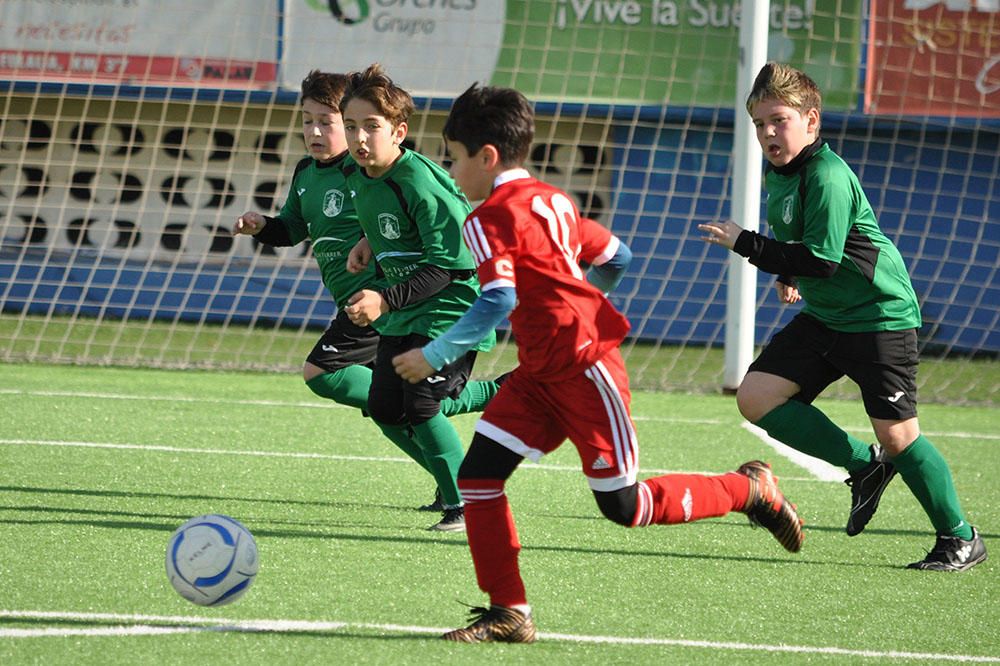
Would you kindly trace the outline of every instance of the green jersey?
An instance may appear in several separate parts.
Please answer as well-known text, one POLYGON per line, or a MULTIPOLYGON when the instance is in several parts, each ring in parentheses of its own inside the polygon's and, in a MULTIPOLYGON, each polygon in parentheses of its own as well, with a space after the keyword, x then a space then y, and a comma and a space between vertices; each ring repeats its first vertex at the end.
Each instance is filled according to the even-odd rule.
MULTIPOLYGON (((392 312, 391 322, 380 328, 382 334, 399 336, 414 333, 436 339, 465 313, 480 294, 474 261, 462 237, 462 226, 471 209, 468 201, 445 170, 435 163, 417 152, 406 150, 386 173, 373 179, 355 165, 344 169, 359 219, 374 256, 390 285, 403 283, 423 265, 432 265, 451 272, 454 277, 446 287, 432 296, 392 312)), ((495 332, 491 334, 474 348, 479 351, 489 350, 495 345, 495 332)))
POLYGON ((839 269, 829 278, 797 277, 798 288, 805 304, 803 311, 832 329, 847 332, 861 332, 918 328, 921 324, 919 305, 899 251, 879 228, 873 211, 856 176, 839 156, 824 143, 796 172, 783 175, 772 169, 768 170, 765 180, 767 195, 767 221, 777 241, 803 243, 817 257, 839 264, 839 269))
POLYGON ((305 158, 298 163, 286 201, 276 218, 287 230, 292 245, 310 239, 312 252, 319 266, 324 284, 334 299, 339 309, 343 309, 352 295, 362 289, 381 289, 386 285, 376 279, 374 265, 357 275, 346 271, 347 255, 362 236, 355 207, 346 183, 342 167, 354 163, 348 154, 329 163, 321 163, 311 158, 305 158))

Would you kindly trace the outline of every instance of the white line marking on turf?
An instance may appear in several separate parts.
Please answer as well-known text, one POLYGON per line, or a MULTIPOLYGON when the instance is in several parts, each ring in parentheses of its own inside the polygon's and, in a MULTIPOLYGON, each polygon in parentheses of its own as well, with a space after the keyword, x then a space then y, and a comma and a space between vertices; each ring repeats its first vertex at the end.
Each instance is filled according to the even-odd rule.
MULTIPOLYGON (((438 635, 449 629, 418 626, 356 622, 276 620, 230 620, 207 617, 167 616, 129 614, 0 610, 0 617, 15 620, 32 620, 114 622, 122 624, 114 627, 74 628, 46 627, 36 629, 0 628, 0 638, 10 638, 42 636, 93 636, 159 634, 186 631, 230 631, 282 633, 353 630, 360 629, 406 634, 438 635)), ((626 637, 539 632, 539 639, 564 642, 621 645, 651 645, 700 648, 711 650, 738 650, 752 652, 838 655, 851 657, 882 658, 986 663, 1000 663, 1000 657, 975 655, 906 652, 889 650, 859 650, 837 647, 757 644, 737 642, 641 637, 626 637)))
POLYGON ((824 461, 805 454, 794 449, 771 437, 762 429, 748 422, 744 421, 741 426, 760 439, 766 444, 772 448, 780 455, 806 470, 819 479, 826 481, 842 481, 845 476, 845 472, 839 468, 835 467, 824 461))
MULTIPOLYGON (((0 395, 18 395, 48 397, 62 397, 96 399, 171 402, 260 406, 321 409, 356 409, 332 401, 314 402, 302 402, 246 399, 200 398, 181 396, 155 396, 86 392, 52 391, 9 389, 0 389, 0 395)), ((699 425, 720 425, 726 422, 720 419, 673 417, 649 417, 633 415, 633 420, 692 424, 699 425)))
MULTIPOLYGON (((413 464, 412 460, 408 458, 312 453, 214 449, 204 448, 188 448, 158 445, 149 445, 129 443, 124 444, 114 443, 70 441, 14 439, 0 438, 0 445, 17 446, 38 446, 142 451, 170 453, 288 458, 385 463, 396 463, 413 464)), ((579 466, 540 464, 529 464, 522 468, 527 469, 567 472, 580 472, 579 466)), ((681 473, 680 470, 672 470, 649 468, 643 472, 651 474, 681 473)), ((682 473, 691 473, 714 474, 718 472, 696 472, 688 470, 682 473)))
MULTIPOLYGON (((177 396, 155 396, 108 393, 6 389, 0 388, 0 395, 19 395, 49 397, 68 397, 101 399, 220 404, 302 408, 315 409, 355 409, 330 401, 317 402, 295 401, 247 400, 177 396)), ((698 425, 721 425, 735 423, 734 419, 645 416, 632 414, 633 420, 639 422, 656 422, 679 423, 698 425)), ((1000 434, 954 431, 922 431, 927 437, 946 437, 960 439, 1000 440, 1000 434)), ((843 426, 846 431, 871 434, 870 426, 843 426)))

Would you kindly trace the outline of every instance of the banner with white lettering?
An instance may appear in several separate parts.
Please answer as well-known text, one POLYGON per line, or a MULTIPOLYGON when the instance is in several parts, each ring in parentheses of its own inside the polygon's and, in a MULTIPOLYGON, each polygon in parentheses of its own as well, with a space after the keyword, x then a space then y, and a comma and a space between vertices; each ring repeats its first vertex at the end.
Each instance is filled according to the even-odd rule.
MULTIPOLYGON (((533 99, 606 103, 722 107, 733 107, 739 58, 738 33, 742 15, 741 0, 558 0, 554 2, 508 0, 504 44, 491 82, 517 88, 533 99)), ((852 110, 858 105, 857 74, 860 64, 861 0, 839 0, 835 3, 812 0, 784 0, 770 3, 768 59, 784 61, 806 70, 823 90, 825 108, 852 110)))
POLYGON ((278 22, 276 6, 262 12, 260 3, 219 0, 207 3, 199 0, 4 0, 0 12, 0 77, 14 80, 151 85, 173 85, 221 88, 273 88, 277 76, 278 22))

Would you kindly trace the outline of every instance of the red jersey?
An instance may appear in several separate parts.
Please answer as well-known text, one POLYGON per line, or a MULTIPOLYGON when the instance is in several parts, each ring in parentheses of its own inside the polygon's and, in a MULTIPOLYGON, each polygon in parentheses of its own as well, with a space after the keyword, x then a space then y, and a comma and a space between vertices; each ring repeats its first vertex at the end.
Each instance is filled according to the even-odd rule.
POLYGON ((542 381, 555 381, 582 373, 620 344, 630 327, 626 319, 585 276, 579 262, 611 257, 618 243, 608 230, 592 220, 581 219, 571 198, 560 189, 538 181, 521 169, 505 172, 489 197, 468 216, 463 228, 464 238, 477 264, 482 291, 500 287, 514 287, 518 302, 509 317, 518 346, 518 360, 523 371, 542 381))

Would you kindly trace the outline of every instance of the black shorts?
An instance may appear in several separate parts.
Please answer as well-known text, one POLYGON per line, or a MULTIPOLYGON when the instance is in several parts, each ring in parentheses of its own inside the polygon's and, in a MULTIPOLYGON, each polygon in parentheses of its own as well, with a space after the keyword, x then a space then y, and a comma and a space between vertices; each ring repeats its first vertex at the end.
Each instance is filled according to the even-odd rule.
POLYGON ((846 375, 859 386, 867 414, 874 419, 904 420, 917 415, 917 398, 916 375, 918 358, 916 329, 851 333, 834 331, 809 315, 799 314, 774 336, 748 370, 776 375, 797 383, 801 390, 792 398, 809 404, 830 384, 846 375))
POLYGON ((306 359, 310 363, 330 372, 354 365, 373 367, 379 340, 379 333, 370 326, 360 327, 351 322, 345 312, 341 311, 331 322, 306 359))
POLYGON ((377 422, 395 425, 406 423, 417 424, 425 422, 439 411, 441 401, 446 398, 455 398, 462 392, 471 375, 477 354, 472 351, 418 383, 413 385, 399 376, 393 367, 392 359, 403 352, 426 345, 432 339, 418 334, 412 334, 407 336, 381 336, 379 343, 368 401, 368 412, 377 422))

